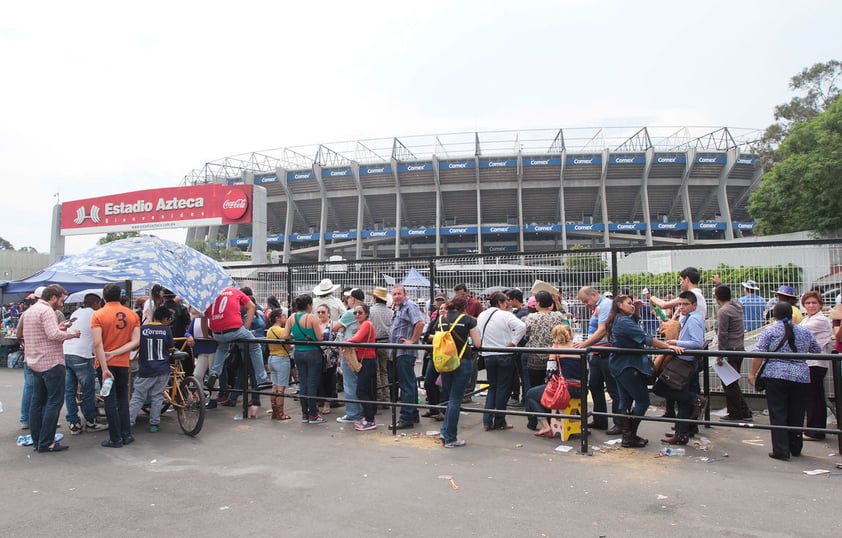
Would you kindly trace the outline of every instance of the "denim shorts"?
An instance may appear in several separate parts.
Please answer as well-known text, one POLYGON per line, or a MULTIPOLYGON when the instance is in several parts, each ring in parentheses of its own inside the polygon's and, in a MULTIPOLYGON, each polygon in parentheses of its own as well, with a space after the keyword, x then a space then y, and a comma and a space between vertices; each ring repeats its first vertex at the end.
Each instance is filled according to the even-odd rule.
POLYGON ((273 386, 287 387, 289 384, 291 366, 289 357, 270 355, 268 362, 273 386))

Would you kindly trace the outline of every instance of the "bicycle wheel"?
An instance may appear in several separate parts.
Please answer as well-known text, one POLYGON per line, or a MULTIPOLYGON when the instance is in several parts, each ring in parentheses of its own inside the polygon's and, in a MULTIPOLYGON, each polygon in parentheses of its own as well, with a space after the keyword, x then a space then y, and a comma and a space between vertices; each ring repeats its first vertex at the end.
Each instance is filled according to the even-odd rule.
POLYGON ((205 400, 202 386, 196 378, 191 376, 183 379, 180 385, 178 393, 178 397, 181 401, 175 405, 176 412, 179 424, 185 435, 194 436, 200 432, 203 425, 205 409, 205 400))

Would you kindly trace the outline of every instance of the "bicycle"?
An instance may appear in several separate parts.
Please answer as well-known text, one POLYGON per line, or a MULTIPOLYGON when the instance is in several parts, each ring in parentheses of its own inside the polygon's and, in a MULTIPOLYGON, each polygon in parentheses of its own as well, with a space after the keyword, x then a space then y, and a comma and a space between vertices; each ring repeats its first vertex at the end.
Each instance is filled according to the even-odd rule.
POLYGON ((178 421, 182 430, 186 435, 195 436, 200 432, 204 421, 206 399, 203 386, 194 376, 186 376, 180 361, 191 358, 187 352, 175 351, 172 355, 172 359, 170 381, 164 393, 165 406, 170 405, 175 409, 178 421))

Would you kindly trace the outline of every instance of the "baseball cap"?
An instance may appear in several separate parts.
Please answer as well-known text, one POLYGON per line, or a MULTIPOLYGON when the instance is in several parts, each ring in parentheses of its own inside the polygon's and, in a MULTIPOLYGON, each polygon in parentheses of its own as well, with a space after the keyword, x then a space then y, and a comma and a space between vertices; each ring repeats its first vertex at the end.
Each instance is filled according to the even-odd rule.
POLYGON ((365 299, 365 295, 363 291, 359 288, 353 288, 347 291, 342 294, 347 297, 352 297, 358 300, 362 301, 365 299))
POLYGON ((443 293, 440 292, 435 295, 434 300, 442 300, 446 301, 447 300, 447 296, 443 293))

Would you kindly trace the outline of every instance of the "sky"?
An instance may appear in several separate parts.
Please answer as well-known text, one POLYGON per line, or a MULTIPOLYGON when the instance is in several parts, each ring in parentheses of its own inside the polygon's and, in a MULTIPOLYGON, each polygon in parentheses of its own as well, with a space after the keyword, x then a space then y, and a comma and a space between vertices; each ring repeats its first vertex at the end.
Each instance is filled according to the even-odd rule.
MULTIPOLYGON (((613 126, 719 126, 762 129, 772 123, 774 106, 790 100, 789 79, 806 66, 842 57, 838 32, 842 3, 833 1, 711 1, 700 3, 661 1, 539 1, 309 2, 244 1, 46 2, 7 2, 0 12, 0 160, 4 178, 0 186, 0 236, 15 245, 49 253, 52 210, 55 203, 137 190, 178 186, 187 173, 221 157, 268 149, 330 142, 459 132, 613 126)), ((74 254, 92 246, 102 235, 67 236, 66 254, 74 254)), ((184 230, 151 232, 166 238, 184 241, 184 230)))

